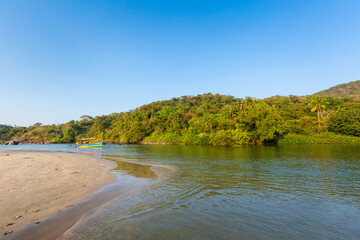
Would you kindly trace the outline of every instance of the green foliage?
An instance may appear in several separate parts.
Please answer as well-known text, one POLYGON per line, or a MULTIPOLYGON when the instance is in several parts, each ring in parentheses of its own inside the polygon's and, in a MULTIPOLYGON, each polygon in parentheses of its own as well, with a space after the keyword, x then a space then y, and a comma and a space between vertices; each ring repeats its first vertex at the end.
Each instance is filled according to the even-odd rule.
POLYGON ((318 133, 311 136, 292 134, 285 135, 282 139, 279 140, 279 144, 354 144, 359 145, 360 143, 360 138, 358 137, 341 135, 329 132, 324 132, 322 133, 318 133))
POLYGON ((320 116, 321 118, 321 112, 326 110, 326 106, 328 103, 325 99, 317 95, 316 95, 312 97, 310 102, 309 102, 308 106, 311 110, 311 112, 316 112, 317 114, 318 121, 319 133, 321 130, 321 121, 320 116))
POLYGON ((277 96, 260 100, 248 97, 240 99, 229 96, 210 93, 196 96, 184 96, 163 101, 154 102, 125 113, 114 113, 109 115, 93 117, 86 115, 82 116, 80 121, 70 121, 64 124, 56 125, 46 125, 36 124, 27 128, 22 128, 0 125, 0 141, 16 140, 30 142, 73 143, 76 138, 93 137, 102 138, 118 142, 134 143, 149 142, 158 142, 174 144, 209 145, 215 145, 230 146, 246 144, 258 144, 282 142, 307 143, 322 143, 357 142, 357 138, 351 139, 335 133, 359 136, 359 123, 360 102, 344 98, 319 97, 277 96), (321 126, 322 133, 318 134, 321 126))
POLYGON ((318 131, 317 121, 316 117, 305 116, 299 118, 286 120, 284 123, 284 133, 290 133, 306 135, 310 135, 318 131))
POLYGON ((220 130, 211 134, 211 138, 210 143, 214 145, 225 146, 229 146, 233 145, 232 132, 231 130, 220 130))
POLYGON ((14 127, 7 125, 1 125, 0 123, 0 143, 3 143, 12 139, 14 139, 24 134, 26 130, 26 128, 22 127, 14 127))
POLYGON ((76 137, 74 130, 71 128, 69 127, 63 130, 63 136, 60 141, 64 143, 71 143, 75 142, 75 135, 76 137))
POLYGON ((249 143, 251 140, 249 133, 245 131, 241 131, 240 129, 235 129, 237 130, 232 130, 232 140, 234 145, 241 145, 249 143))
POLYGON ((242 111, 237 118, 238 128, 248 133, 248 135, 253 143, 276 142, 279 135, 283 134, 284 123, 284 119, 279 113, 278 109, 274 106, 270 106, 262 101, 252 102, 251 108, 250 106, 247 111, 242 111))
POLYGON ((360 137, 360 110, 358 109, 352 109, 350 110, 346 110, 342 111, 331 117, 330 118, 328 122, 328 130, 335 133, 360 137))
POLYGON ((159 132, 153 132, 151 135, 143 139, 144 142, 160 142, 178 144, 184 142, 182 141, 183 137, 176 134, 177 133, 172 132, 168 132, 164 134, 160 134, 159 132))
POLYGON ((322 91, 321 91, 315 94, 317 95, 324 96, 335 98, 345 98, 349 99, 350 98, 360 100, 360 80, 359 80, 347 83, 338 85, 322 91))
POLYGON ((325 100, 326 99, 316 95, 312 97, 310 102, 309 102, 308 106, 311 110, 311 112, 320 112, 326 109, 326 105, 329 103, 325 100))
POLYGON ((126 131, 122 138, 123 142, 133 143, 137 143, 143 140, 147 135, 146 129, 144 125, 140 123, 136 123, 132 125, 128 131, 126 131))
POLYGON ((82 120, 86 121, 90 121, 94 119, 94 118, 88 115, 83 115, 79 118, 82 120))

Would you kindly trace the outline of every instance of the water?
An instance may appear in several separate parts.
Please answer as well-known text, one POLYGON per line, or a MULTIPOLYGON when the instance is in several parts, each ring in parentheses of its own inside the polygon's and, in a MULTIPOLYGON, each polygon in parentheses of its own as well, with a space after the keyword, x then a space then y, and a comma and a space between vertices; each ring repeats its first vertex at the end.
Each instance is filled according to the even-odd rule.
MULTIPOLYGON (((118 161, 119 167, 114 170, 120 181, 123 176, 130 176, 141 179, 151 179, 152 184, 128 196, 119 198, 107 205, 105 209, 85 221, 81 222, 66 235, 66 239, 286 239, 360 239, 360 150, 359 146, 337 145, 295 145, 226 147, 196 146, 181 146, 107 145, 101 149, 85 151, 97 154, 103 158, 118 161), (159 180, 153 181, 157 175, 159 180)), ((38 150, 52 150, 79 151, 64 145, 37 146, 38 150)), ((15 146, 11 148, 22 148, 22 146, 15 146)))

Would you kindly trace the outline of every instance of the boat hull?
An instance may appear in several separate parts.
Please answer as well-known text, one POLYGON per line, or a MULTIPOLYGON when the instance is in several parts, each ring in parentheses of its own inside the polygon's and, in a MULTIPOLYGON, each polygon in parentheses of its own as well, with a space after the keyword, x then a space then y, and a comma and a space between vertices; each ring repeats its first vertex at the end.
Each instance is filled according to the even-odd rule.
POLYGON ((82 148, 98 148, 102 147, 103 142, 97 142, 99 143, 85 144, 77 145, 77 147, 82 148))

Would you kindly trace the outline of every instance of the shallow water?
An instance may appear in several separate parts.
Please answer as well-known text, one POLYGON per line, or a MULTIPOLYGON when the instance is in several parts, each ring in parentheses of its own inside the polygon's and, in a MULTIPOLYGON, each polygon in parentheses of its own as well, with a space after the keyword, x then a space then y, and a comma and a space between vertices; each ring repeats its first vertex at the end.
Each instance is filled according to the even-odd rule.
MULTIPOLYGON (((67 239, 360 239, 360 150, 359 146, 339 145, 296 145, 227 147, 189 146, 108 145, 101 150, 87 150, 86 153, 97 154, 103 158, 118 161, 119 168, 114 170, 120 178, 130 176, 141 179, 155 179, 154 170, 159 177, 153 184, 128 196, 119 198, 108 204, 101 212, 82 222, 66 234, 67 239)), ((53 145, 49 146, 39 145, 37 150, 54 150, 79 151, 64 145, 53 145)))

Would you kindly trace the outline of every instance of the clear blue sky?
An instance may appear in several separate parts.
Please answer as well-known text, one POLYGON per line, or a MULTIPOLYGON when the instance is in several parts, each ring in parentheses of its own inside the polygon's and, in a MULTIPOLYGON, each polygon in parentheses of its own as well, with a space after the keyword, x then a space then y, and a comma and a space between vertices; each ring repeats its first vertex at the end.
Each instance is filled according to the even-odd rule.
POLYGON ((342 83, 360 79, 360 1, 323 0, 243 1, 198 1, 174 0, 148 1, 144 0, 114 1, 39 1, 20 1, 0 0, 0 123, 25 126, 38 122, 46 124, 63 123, 86 114, 94 116, 126 111, 151 102, 186 95, 194 95, 211 92, 242 97, 250 96, 261 98, 277 95, 306 95, 342 83))

